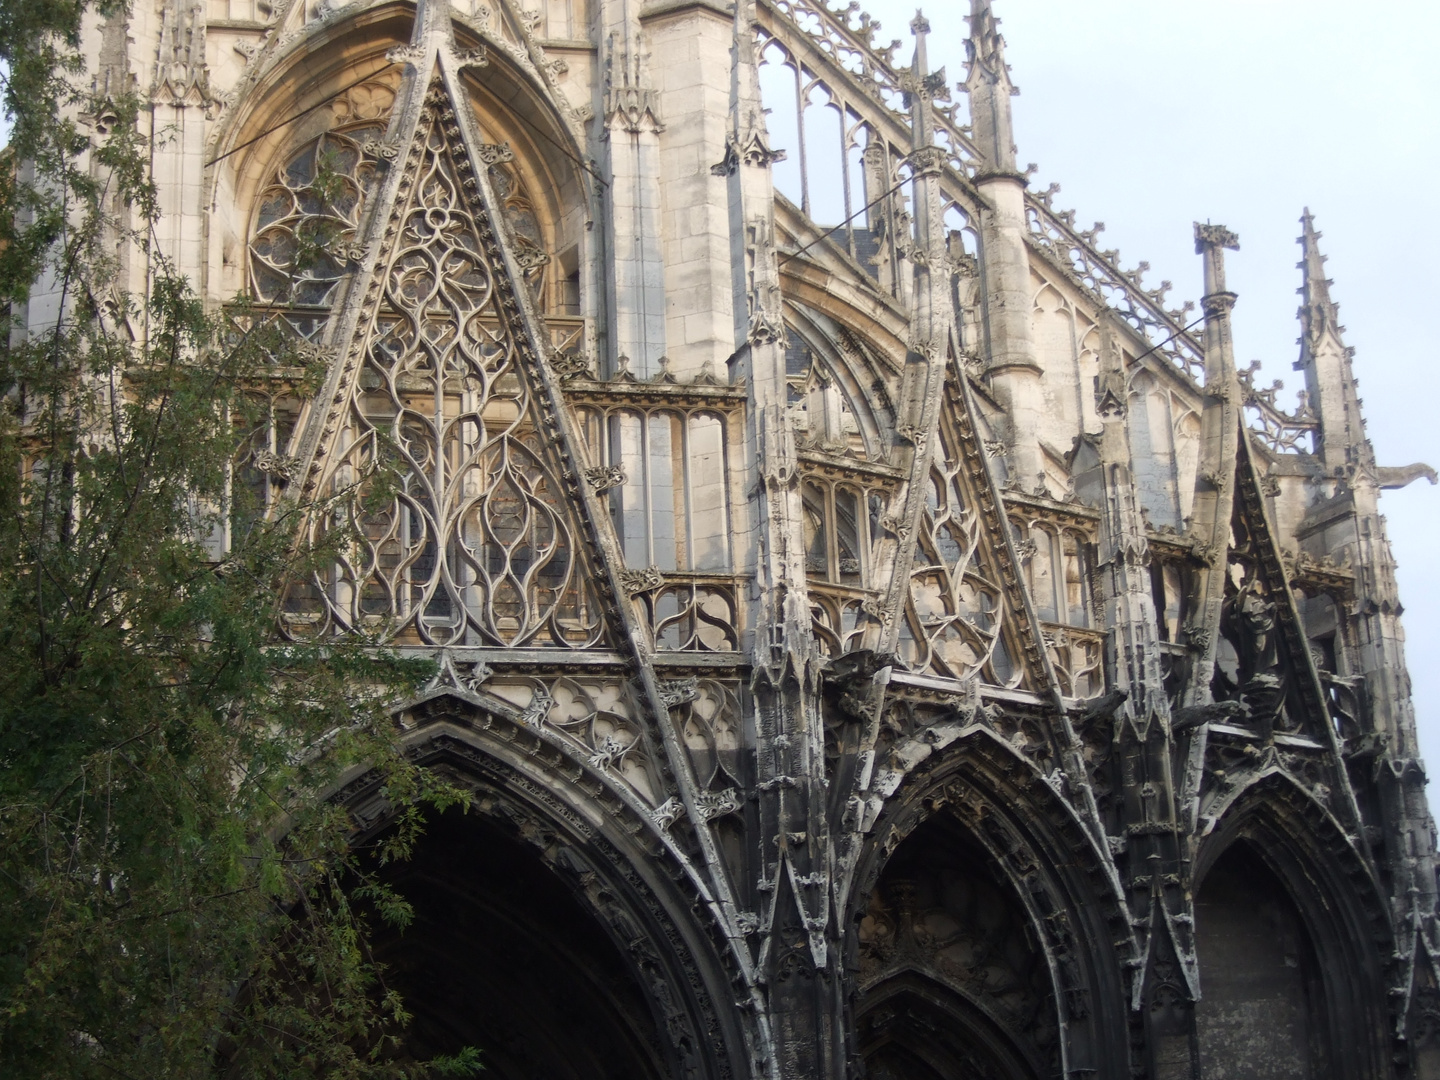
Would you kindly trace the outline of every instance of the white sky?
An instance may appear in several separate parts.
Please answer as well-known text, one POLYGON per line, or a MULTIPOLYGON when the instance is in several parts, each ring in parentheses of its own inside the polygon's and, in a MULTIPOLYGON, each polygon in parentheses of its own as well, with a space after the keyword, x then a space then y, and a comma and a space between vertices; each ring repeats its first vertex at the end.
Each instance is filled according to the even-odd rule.
MULTIPOLYGON (((1283 378, 1282 403, 1291 408, 1303 378, 1289 367, 1297 356, 1298 218, 1306 204, 1315 213, 1348 344, 1352 346, 1370 436, 1381 464, 1440 463, 1440 354, 1433 322, 1440 285, 1440 263, 1421 219, 1440 176, 1440 69, 1432 50, 1440 31, 1440 3, 1420 0, 993 0, 1019 96, 1013 102, 1020 163, 1038 162, 1037 189, 1061 183, 1055 206, 1076 209, 1078 226, 1104 220, 1103 246, 1119 248, 1125 267, 1149 261, 1148 286, 1172 280, 1171 306, 1200 294, 1200 260, 1193 253, 1192 220, 1213 220, 1238 232, 1242 249, 1226 258, 1229 286, 1240 295, 1234 316, 1237 360, 1263 360, 1263 384, 1283 378)), ((1422 747, 1433 770, 1440 769, 1440 490, 1421 481, 1381 499, 1396 557, 1422 747)), ((964 75, 967 0, 948 0, 929 9, 931 66, 946 64, 951 85, 964 75)), ((884 24, 880 40, 905 39, 897 55, 909 59, 913 4, 862 0, 862 6, 884 24)))

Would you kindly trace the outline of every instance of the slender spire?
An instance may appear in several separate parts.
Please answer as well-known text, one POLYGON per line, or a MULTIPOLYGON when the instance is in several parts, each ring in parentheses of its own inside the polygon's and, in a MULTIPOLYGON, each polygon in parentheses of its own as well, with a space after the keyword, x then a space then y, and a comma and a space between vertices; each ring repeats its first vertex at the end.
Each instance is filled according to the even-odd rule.
POLYGON ((972 130, 977 147, 995 173, 1014 173, 1016 164, 1010 97, 1019 92, 1011 80, 1004 54, 1004 40, 998 31, 1000 21, 994 17, 989 0, 971 0, 970 36, 966 43, 967 69, 964 88, 970 94, 972 130))
POLYGON ((1194 224, 1195 250, 1203 259, 1205 291, 1201 301, 1205 316, 1204 348, 1205 352, 1204 402, 1201 419, 1201 442, 1190 532, 1207 565, 1195 576, 1192 588, 1192 618, 1186 629, 1188 643, 1196 656, 1185 695, 1186 706, 1201 706, 1211 703, 1211 682, 1219 636, 1226 575, 1240 425, 1238 379, 1235 368, 1230 313, 1237 297, 1225 285, 1224 249, 1239 250, 1238 236, 1223 226, 1198 222, 1194 224))
POLYGON ((1420 462, 1403 468, 1379 467, 1365 430, 1352 362, 1353 350, 1346 346, 1318 244, 1321 236, 1307 207, 1301 217, 1301 261, 1300 354, 1294 369, 1304 372, 1308 401, 1320 424, 1315 453, 1334 485, 1332 503, 1343 511, 1348 502, 1352 525, 1344 529, 1337 514, 1328 514, 1323 532, 1312 531, 1306 546, 1323 542, 1323 555, 1355 567, 1355 597, 1347 607, 1354 650, 1341 677, 1360 675, 1364 680, 1368 725, 1379 739, 1379 754, 1373 770, 1379 783, 1381 816, 1398 925, 1413 927, 1397 945, 1414 955, 1421 946, 1417 938, 1433 934, 1436 897, 1435 828, 1425 798, 1425 773, 1419 765, 1417 724, 1405 654, 1395 562, 1379 507, 1380 489, 1402 487, 1423 475, 1435 484, 1436 472, 1420 462))
POLYGON ((1344 343, 1338 317, 1338 306, 1330 297, 1331 282, 1324 274, 1325 257, 1317 246, 1322 234, 1315 229, 1314 218, 1306 207, 1301 219, 1302 232, 1297 241, 1302 247, 1302 260, 1296 265, 1302 272, 1302 285, 1297 291, 1303 299, 1298 314, 1301 323, 1300 356, 1294 367, 1305 374, 1307 401, 1316 414, 1320 424, 1316 453, 1329 473, 1351 465, 1374 466, 1374 453, 1365 432, 1351 361, 1352 352, 1344 343))
POLYGON ((1328 257, 1320 253, 1317 242, 1323 236, 1314 228, 1314 217, 1306 206, 1301 217, 1302 234, 1296 241, 1302 246, 1302 261, 1296 266, 1304 272, 1302 287, 1297 291, 1302 295, 1303 303, 1300 313, 1307 337, 1329 325, 1338 332, 1344 329, 1338 325, 1338 305, 1331 300, 1329 289, 1332 282, 1324 276, 1324 265, 1328 257))

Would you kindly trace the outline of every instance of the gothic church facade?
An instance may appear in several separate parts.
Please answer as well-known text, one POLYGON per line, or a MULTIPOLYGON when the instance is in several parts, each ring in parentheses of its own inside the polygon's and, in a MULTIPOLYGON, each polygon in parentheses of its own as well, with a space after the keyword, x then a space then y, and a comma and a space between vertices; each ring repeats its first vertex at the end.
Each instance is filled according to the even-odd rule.
MULTIPOLYGON (((355 552, 287 595, 282 634, 311 640, 362 634, 435 658, 441 674, 396 716, 412 755, 475 790, 472 813, 438 819, 396 881, 417 905, 417 924, 380 947, 416 1016, 407 1051, 418 1058, 477 1044, 495 1079, 613 1077, 685 1080, 1440 1077, 1435 854, 1379 492, 1429 472, 1375 462, 1311 218, 1301 221, 1303 408, 1291 415, 1234 364, 1224 258, 1237 239, 1222 226, 1194 227, 1206 295, 1175 310, 1016 170, 1009 71, 989 0, 973 0, 963 79, 929 69, 923 17, 910 45, 882 47, 866 14, 809 0, 164 0, 139 0, 91 34, 98 92, 134 85, 152 101, 160 247, 217 309, 246 294, 327 371, 317 393, 278 371, 243 476, 269 501, 342 492, 382 460, 404 472, 389 507, 364 514, 355 552)), ((386 804, 363 774, 338 791, 362 833, 385 829, 386 804)), ((54 318, 41 290, 28 317, 54 318)))

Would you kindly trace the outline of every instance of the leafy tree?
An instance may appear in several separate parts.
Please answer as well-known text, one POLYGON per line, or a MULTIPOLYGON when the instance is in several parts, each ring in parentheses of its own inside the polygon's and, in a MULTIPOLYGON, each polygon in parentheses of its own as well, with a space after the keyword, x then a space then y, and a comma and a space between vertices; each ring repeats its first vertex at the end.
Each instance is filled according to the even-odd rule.
POLYGON ((80 45, 81 21, 115 13, 119 4, 86 0, 0 0, 3 103, 14 125, 0 184, 0 410, 0 1076, 27 1077, 370 1077, 473 1072, 476 1053, 416 1065, 398 1051, 406 1010, 367 951, 367 933, 379 921, 403 926, 410 912, 368 869, 408 854, 427 806, 442 808, 464 798, 407 762, 394 743, 388 705, 429 678, 431 667, 355 643, 279 644, 280 589, 336 554, 299 546, 299 521, 324 506, 254 504, 236 470, 257 416, 250 391, 284 367, 313 378, 260 312, 240 320, 207 309, 150 244, 157 210, 138 98, 88 101, 80 45), (362 855, 351 844, 353 822, 324 796, 349 769, 380 769, 397 821, 378 848, 362 855), (129 247, 155 267, 143 296, 127 292, 117 252, 129 247), (12 317, 30 304, 28 329, 12 317))

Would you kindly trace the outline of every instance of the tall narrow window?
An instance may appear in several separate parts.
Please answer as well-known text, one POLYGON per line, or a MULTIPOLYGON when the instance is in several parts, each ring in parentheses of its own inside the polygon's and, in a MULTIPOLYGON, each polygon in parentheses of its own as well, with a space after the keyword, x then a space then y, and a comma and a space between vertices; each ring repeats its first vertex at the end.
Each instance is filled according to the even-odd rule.
POLYGON ((724 416, 711 412, 617 407, 606 410, 582 407, 581 420, 592 459, 602 466, 616 467, 622 479, 608 491, 610 514, 626 563, 635 568, 653 566, 662 571, 729 572, 731 562, 724 416))

